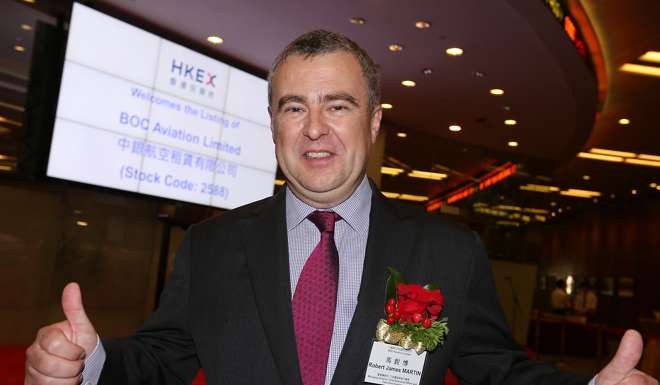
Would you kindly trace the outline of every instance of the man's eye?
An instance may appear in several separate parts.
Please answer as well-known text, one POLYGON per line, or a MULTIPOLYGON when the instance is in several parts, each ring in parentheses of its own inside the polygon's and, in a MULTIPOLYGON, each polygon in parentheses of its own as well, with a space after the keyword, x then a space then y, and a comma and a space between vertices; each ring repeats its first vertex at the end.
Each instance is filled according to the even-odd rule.
POLYGON ((333 106, 330 108, 334 111, 338 111, 347 110, 347 107, 342 105, 335 105, 337 106, 333 106))
POLYGON ((297 107, 293 106, 291 107, 287 107, 285 110, 285 112, 301 112, 304 110, 300 107, 297 107))

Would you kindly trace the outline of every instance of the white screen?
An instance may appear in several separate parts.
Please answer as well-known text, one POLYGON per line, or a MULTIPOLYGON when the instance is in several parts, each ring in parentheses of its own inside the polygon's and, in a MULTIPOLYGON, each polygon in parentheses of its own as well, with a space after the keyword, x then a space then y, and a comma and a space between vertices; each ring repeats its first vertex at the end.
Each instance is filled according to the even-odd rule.
POLYGON ((233 208, 272 195, 276 165, 267 112, 267 86, 266 81, 84 6, 74 3, 47 174, 52 177, 224 208, 233 208))

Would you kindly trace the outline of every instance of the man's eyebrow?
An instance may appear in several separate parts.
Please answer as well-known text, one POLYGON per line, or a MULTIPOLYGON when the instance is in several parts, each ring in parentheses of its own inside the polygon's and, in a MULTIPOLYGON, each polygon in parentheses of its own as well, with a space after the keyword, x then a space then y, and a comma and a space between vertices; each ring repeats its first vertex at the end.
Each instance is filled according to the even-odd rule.
POLYGON ((333 94, 324 95, 323 100, 326 102, 341 100, 346 101, 355 106, 355 107, 359 107, 359 104, 357 99, 351 95, 347 93, 337 93, 333 94))
POLYGON ((297 95, 283 95, 278 101, 278 110, 282 110, 280 109, 286 104, 290 102, 303 103, 305 102, 305 98, 301 96, 297 95))

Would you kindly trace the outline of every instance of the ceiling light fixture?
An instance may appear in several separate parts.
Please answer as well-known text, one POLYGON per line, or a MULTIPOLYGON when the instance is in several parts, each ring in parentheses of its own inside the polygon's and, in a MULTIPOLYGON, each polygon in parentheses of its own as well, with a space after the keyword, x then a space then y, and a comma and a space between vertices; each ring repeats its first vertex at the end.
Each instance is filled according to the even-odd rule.
POLYGON ((620 70, 624 72, 636 74, 640 75, 649 76, 660 77, 660 68, 658 67, 643 65, 627 63, 620 67, 620 70))
POLYGON ((412 201, 416 202, 420 202, 427 201, 428 199, 428 197, 424 196, 409 194, 401 194, 398 198, 398 199, 412 201))
POLYGON ((224 39, 219 36, 215 35, 212 35, 207 37, 207 41, 213 44, 222 44, 224 41, 224 39))
POLYGON ((405 138, 407 137, 407 133, 403 132, 398 132, 397 135, 397 137, 401 138, 405 138))
POLYGON ((35 0, 22 0, 25 2, 31 4, 33 4, 37 1, 35 0))
POLYGON ((448 48, 446 51, 447 54, 451 56, 461 56, 464 52, 461 48, 455 47, 451 47, 453 48, 448 48))
POLYGON ((587 190, 579 189, 569 189, 560 191, 561 196, 562 195, 582 198, 588 198, 590 199, 596 197, 601 196, 601 193, 596 191, 587 190))
POLYGON ((31 31, 33 29, 31 25, 23 23, 23 24, 20 25, 20 28, 23 30, 27 31, 31 31))
POLYGON ((394 52, 398 52, 402 51, 404 47, 402 45, 398 44, 390 44, 388 47, 389 51, 394 52))
POLYGON ((660 161, 656 161, 648 160, 633 158, 629 158, 625 159, 626 164, 627 163, 639 165, 650 166, 656 167, 660 167, 660 161))
POLYGON ((660 52, 658 51, 648 51, 643 55, 639 57, 639 60, 649 62, 656 63, 660 64, 660 52))
POLYGON ((449 128, 450 131, 455 132, 460 132, 462 129, 462 127, 458 125, 450 125, 449 128))
POLYGON ((495 88, 490 90, 490 94, 499 96, 504 94, 504 91, 501 89, 495 88))
POLYGON ((628 125, 630 124, 630 120, 626 118, 622 118, 618 120, 618 123, 621 125, 628 125))
POLYGON ((427 21, 421 20, 415 22, 415 27, 419 29, 426 29, 431 27, 431 23, 427 21))
POLYGON ((382 103, 381 106, 383 109, 392 109, 393 107, 393 105, 389 103, 382 103))
POLYGON ((639 154, 638 157, 640 159, 650 160, 655 161, 660 161, 660 156, 655 155, 643 154, 639 154))
POLYGON ((510 141, 507 143, 509 147, 518 147, 519 143, 516 141, 510 141))
POLYGON ((422 70, 422 73, 425 75, 431 75, 433 72, 431 68, 426 68, 422 70))
POLYGON ((599 148, 591 148, 590 152, 598 154, 609 155, 623 157, 635 157, 636 155, 635 153, 623 151, 611 150, 599 148))
POLYGON ((582 179, 586 181, 590 180, 590 176, 588 175, 583 175, 582 179))
POLYGON ((0 171, 12 171, 12 167, 10 166, 4 165, 0 165, 0 171))
POLYGON ((412 170, 408 175, 410 177, 433 180, 441 180, 447 177, 447 174, 427 171, 416 170, 412 170))
MULTIPOLYGON (((520 190, 537 192, 544 193, 558 192, 560 190, 559 187, 553 186, 534 184, 527 184, 519 187, 520 190)), ((554 207, 554 204, 550 204, 553 205, 554 207)))
POLYGON ((650 187, 652 188, 656 188, 658 185, 654 182, 652 183, 650 183, 650 187))
POLYGON ((512 126, 517 124, 517 121, 513 119, 506 119, 504 122, 505 126, 506 125, 512 126))
POLYGON ((364 18, 360 17, 353 17, 349 19, 352 24, 358 25, 362 25, 366 23, 366 21, 364 18))
POLYGON ((416 83, 414 81, 410 80, 405 80, 401 82, 402 85, 406 87, 411 88, 416 86, 416 83))
POLYGON ((635 189, 634 188, 631 192, 632 195, 636 195, 637 194, 637 190, 635 189))
POLYGON ((14 48, 15 51, 19 52, 23 52, 25 51, 25 47, 21 45, 15 45, 14 48))
POLYGON ((380 170, 382 174, 396 176, 403 172, 404 171, 402 168, 398 168, 382 166, 380 170))
POLYGON ((605 155, 592 153, 580 152, 577 157, 584 158, 598 160, 613 162, 623 162, 623 158, 618 156, 605 155))
POLYGON ((80 220, 78 221, 76 221, 76 225, 80 226, 81 227, 86 227, 88 226, 88 222, 80 220))

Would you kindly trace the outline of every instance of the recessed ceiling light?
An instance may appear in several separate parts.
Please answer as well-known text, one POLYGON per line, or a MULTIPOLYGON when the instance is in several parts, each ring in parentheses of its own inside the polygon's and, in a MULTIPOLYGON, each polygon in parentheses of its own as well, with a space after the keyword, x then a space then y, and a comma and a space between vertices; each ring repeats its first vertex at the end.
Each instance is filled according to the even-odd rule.
POLYGON ((80 226, 81 227, 86 227, 88 226, 88 222, 86 221, 78 220, 77 222, 76 220, 76 225, 80 226))
POLYGON ((431 68, 426 68, 422 70, 422 73, 425 75, 431 75, 433 71, 432 70, 431 68))
POLYGON ((556 201, 555 203, 554 201, 549 204, 553 207, 557 206, 556 205, 556 201))
POLYGON ((613 199, 617 196, 616 195, 612 193, 611 195, 610 193, 610 198, 613 199))
POLYGON ((495 88, 490 90, 490 94, 495 95, 503 95, 504 93, 505 92, 501 89, 495 88))
POLYGON ((15 51, 19 52, 23 52, 25 51, 25 47, 20 45, 15 45, 14 47, 15 51))
POLYGON ((20 25, 20 27, 22 30, 29 31, 33 29, 31 25, 23 23, 23 24, 20 25))
POLYGON ((593 202, 596 203, 598 203, 598 198, 593 198, 593 202))
POLYGON ((582 179, 586 181, 590 180, 590 176, 588 175, 583 175, 582 179))
POLYGON ((562 211, 562 208, 558 208, 557 212, 558 210, 558 213, 562 213, 563 209, 562 211))
POLYGON ((213 44, 222 44, 224 41, 224 39, 216 35, 212 35, 207 37, 207 41, 213 44))
POLYGON ((508 119, 504 121, 504 124, 506 125, 513 126, 511 125, 516 125, 517 123, 517 121, 513 119, 508 119))
POLYGON ((628 125, 630 124, 630 120, 625 118, 621 118, 623 119, 619 119, 618 122, 621 125, 628 125))
POLYGON ((450 125, 449 128, 450 131, 454 132, 458 132, 462 130, 461 126, 457 125, 450 125))
POLYGON ((460 56, 462 55, 464 51, 460 48, 456 47, 451 47, 453 48, 448 48, 446 51, 447 54, 451 56, 460 56))
POLYGON ((22 0, 27 3, 34 4, 36 1, 37 0, 22 0))
POLYGON ((517 141, 510 141, 506 144, 508 144, 508 146, 513 147, 517 147, 519 145, 517 141))
POLYGON ((382 103, 381 106, 383 109, 392 109, 393 107, 393 105, 389 103, 382 103))
POLYGON ((401 138, 405 138, 407 137, 407 133, 403 132, 398 132, 397 135, 397 137, 401 138))
POLYGON ((631 192, 632 195, 636 195, 637 194, 637 190, 635 189, 634 188, 631 192))
POLYGON ((404 47, 402 45, 398 44, 390 44, 388 47, 389 51, 394 52, 398 52, 402 51, 404 47))
POLYGON ((419 29, 425 29, 430 28, 431 24, 430 22, 422 20, 420 20, 415 22, 415 27, 419 29))
POLYGON ((401 82, 402 85, 406 87, 415 87, 416 85, 416 83, 414 81, 410 80, 405 80, 401 82))
POLYGON ((366 21, 364 18, 360 17, 352 17, 350 20, 351 23, 354 24, 358 25, 362 25, 366 23, 366 21))
POLYGON ((481 78, 485 77, 485 73, 480 71, 473 71, 473 75, 476 77, 481 78))
POLYGON ((660 52, 658 51, 648 51, 643 55, 639 57, 640 62, 641 61, 645 61, 660 64, 660 52))
POLYGON ((652 188, 656 188, 658 185, 654 182, 652 183, 650 183, 650 187, 652 188))

